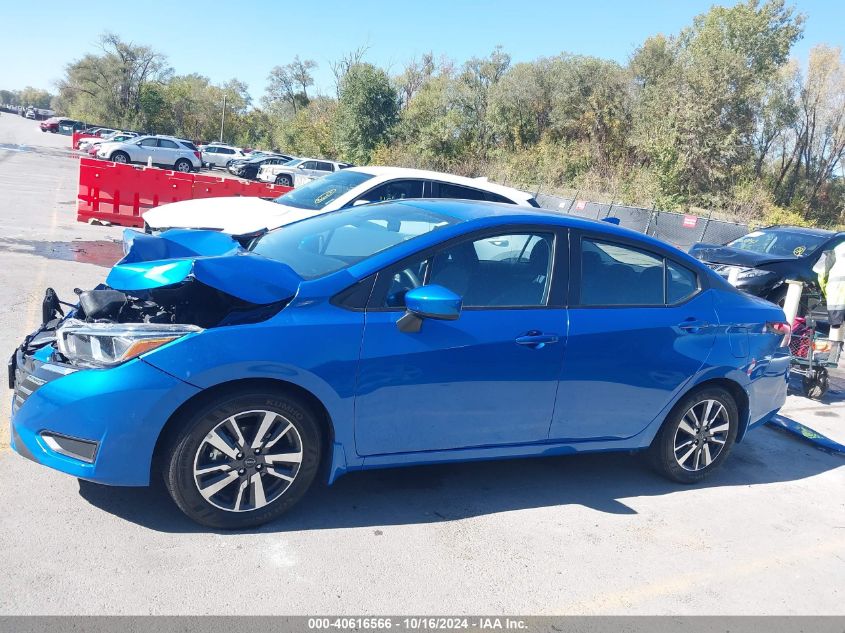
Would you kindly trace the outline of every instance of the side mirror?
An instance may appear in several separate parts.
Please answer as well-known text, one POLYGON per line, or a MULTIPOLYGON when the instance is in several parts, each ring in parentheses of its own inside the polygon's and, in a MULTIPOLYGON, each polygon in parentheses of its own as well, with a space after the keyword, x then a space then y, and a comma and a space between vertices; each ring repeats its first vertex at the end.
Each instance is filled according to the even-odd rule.
POLYGON ((355 207, 368 204, 371 202, 368 200, 360 199, 353 202, 352 206, 355 207))
POLYGON ((426 318, 441 320, 455 320, 459 318, 462 306, 462 298, 451 290, 439 285, 432 284, 412 289, 405 294, 405 303, 407 310, 406 314, 397 322, 400 331, 409 333, 420 332, 422 320, 426 318))

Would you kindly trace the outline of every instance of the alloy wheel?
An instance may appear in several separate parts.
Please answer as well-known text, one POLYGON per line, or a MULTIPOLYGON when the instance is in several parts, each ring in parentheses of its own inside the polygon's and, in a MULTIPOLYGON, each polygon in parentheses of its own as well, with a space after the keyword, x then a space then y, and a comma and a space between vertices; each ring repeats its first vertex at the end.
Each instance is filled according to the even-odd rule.
POLYGON ((716 460, 724 448, 730 429, 730 419, 727 409, 720 401, 712 399, 705 399, 691 406, 682 417, 675 432, 674 441, 674 456, 679 466, 685 470, 695 472, 706 468, 716 460))
POLYGON ((220 422, 205 436, 196 452, 193 474, 197 489, 207 502, 220 509, 231 512, 246 512, 256 510, 272 503, 285 494, 299 473, 303 455, 302 440, 298 430, 288 418, 278 412, 263 410, 250 410, 233 415, 220 422))

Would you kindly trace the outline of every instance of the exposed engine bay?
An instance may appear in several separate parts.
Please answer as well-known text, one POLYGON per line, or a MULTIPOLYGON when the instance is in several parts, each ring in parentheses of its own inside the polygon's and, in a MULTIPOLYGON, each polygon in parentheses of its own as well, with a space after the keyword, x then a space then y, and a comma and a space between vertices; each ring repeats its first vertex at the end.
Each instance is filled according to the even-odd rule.
POLYGON ((74 318, 91 323, 133 323, 190 324, 205 328, 264 320, 277 312, 286 304, 287 300, 267 305, 258 305, 232 296, 191 279, 179 285, 140 291, 124 292, 102 285, 92 290, 77 292, 79 302, 74 318))
POLYGON ((207 329, 266 321, 287 306, 296 294, 301 279, 285 264, 247 251, 231 237, 214 232, 175 230, 156 236, 127 231, 124 236, 124 258, 111 269, 105 283, 90 290, 74 289, 76 302, 63 301, 51 287, 46 290, 42 306, 42 326, 26 338, 9 364, 10 384, 17 367, 31 356, 72 367, 112 367, 183 337, 193 335, 207 329))

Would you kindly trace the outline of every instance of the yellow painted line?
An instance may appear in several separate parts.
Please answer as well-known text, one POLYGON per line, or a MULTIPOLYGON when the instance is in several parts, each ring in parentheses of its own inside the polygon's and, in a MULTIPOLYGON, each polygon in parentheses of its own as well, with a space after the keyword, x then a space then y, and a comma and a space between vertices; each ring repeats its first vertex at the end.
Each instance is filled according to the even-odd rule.
POLYGON ((845 538, 836 538, 811 546, 803 545, 789 549, 780 549, 774 554, 732 564, 721 564, 728 562, 723 556, 722 563, 714 559, 713 570, 684 574, 674 573, 669 577, 652 582, 645 582, 624 590, 596 595, 586 601, 573 603, 564 613, 604 613, 628 610, 640 603, 657 598, 689 594, 697 591, 704 587, 723 586, 727 580, 740 580, 748 577, 767 572, 774 574, 783 569, 785 565, 831 556, 845 556, 845 538))
MULTIPOLYGON (((46 288, 47 273, 52 260, 34 256, 33 266, 37 267, 33 285, 33 294, 27 302, 23 333, 29 333, 36 329, 41 321, 41 306, 43 298, 43 292, 46 288)), ((62 195, 69 176, 71 172, 66 172, 57 180, 53 194, 52 210, 47 235, 47 240, 52 242, 58 227, 59 215, 59 198, 67 195, 62 195)), ((6 398, 0 407, 2 414, 2 424, 0 424, 0 454, 9 450, 10 438, 9 418, 11 414, 10 407, 10 398, 6 398)))

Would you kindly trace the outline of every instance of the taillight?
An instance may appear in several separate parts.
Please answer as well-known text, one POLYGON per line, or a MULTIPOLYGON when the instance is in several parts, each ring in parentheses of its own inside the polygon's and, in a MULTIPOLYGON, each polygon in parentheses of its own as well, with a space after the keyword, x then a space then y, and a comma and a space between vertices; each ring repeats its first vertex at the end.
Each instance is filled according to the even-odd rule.
POLYGON ((788 323, 780 322, 767 322, 764 332, 771 333, 784 337, 781 343, 781 346, 785 347, 789 345, 791 338, 792 328, 788 323))
POLYGON ((196 158, 201 160, 201 154, 199 151, 195 151, 193 152, 196 158))

